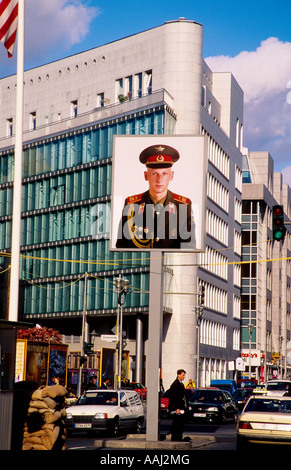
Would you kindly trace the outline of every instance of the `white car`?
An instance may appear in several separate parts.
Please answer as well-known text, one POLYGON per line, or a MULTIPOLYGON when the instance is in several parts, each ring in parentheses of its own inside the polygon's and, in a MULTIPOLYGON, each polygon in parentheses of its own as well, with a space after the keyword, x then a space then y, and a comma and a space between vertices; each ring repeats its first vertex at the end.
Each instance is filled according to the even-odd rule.
POLYGON ((249 399, 242 412, 239 418, 237 426, 237 450, 247 449, 250 444, 287 444, 290 448, 291 444, 291 397, 278 395, 252 395, 249 399))
POLYGON ((283 395, 289 390, 291 390, 291 382, 290 380, 282 379, 275 379, 267 381, 266 385, 267 395, 283 395))
POLYGON ((119 435, 119 430, 132 430, 138 434, 144 421, 144 412, 140 397, 137 392, 128 390, 115 390, 97 389, 87 391, 67 410, 66 421, 66 427, 68 432, 84 430, 87 431, 98 431, 109 430, 113 436, 119 435))

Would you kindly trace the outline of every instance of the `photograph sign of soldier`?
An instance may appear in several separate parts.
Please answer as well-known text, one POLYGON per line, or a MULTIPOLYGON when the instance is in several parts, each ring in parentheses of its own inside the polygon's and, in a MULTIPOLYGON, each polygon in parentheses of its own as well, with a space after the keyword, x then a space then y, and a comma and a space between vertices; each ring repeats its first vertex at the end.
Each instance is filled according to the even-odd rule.
POLYGON ((206 136, 150 135, 152 136, 114 136, 112 191, 110 250, 136 251, 143 250, 197 252, 204 251, 205 235, 206 164, 206 136))

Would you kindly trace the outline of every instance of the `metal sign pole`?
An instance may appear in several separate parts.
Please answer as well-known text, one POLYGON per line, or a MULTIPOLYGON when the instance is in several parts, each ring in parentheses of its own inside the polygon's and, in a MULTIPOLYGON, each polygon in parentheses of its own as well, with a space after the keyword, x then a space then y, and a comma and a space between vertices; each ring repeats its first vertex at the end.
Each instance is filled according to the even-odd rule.
POLYGON ((149 309, 149 325, 148 342, 147 365, 147 409, 146 432, 146 441, 158 441, 160 437, 160 373, 161 369, 162 317, 163 283, 163 261, 161 252, 152 252, 150 264, 150 286, 149 309))
POLYGON ((77 397, 80 397, 82 393, 82 380, 83 364, 82 360, 84 356, 84 346, 85 338, 86 320, 87 298, 87 281, 88 275, 86 271, 84 279, 84 295, 83 308, 82 323, 81 344, 80 362, 77 389, 77 397))

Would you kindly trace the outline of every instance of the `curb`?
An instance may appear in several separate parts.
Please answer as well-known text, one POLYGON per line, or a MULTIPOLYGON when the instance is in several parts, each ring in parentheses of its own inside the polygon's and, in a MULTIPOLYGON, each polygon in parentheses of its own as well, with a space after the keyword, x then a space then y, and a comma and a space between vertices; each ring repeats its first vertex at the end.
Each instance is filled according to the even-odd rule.
POLYGON ((157 450, 161 449, 174 450, 189 450, 194 448, 199 447, 205 446, 211 443, 215 442, 215 438, 210 436, 196 435, 190 435, 191 441, 180 442, 178 441, 171 441, 171 436, 169 435, 162 437, 162 440, 156 441, 146 441, 146 434, 128 434, 125 438, 117 439, 98 439, 94 441, 94 447, 97 448, 126 449, 153 449, 157 450))

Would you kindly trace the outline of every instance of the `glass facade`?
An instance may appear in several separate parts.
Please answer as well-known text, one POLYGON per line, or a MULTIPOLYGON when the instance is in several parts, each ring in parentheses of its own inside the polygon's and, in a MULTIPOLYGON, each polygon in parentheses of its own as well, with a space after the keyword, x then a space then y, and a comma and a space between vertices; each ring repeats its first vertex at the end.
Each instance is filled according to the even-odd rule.
MULTIPOLYGON (((164 134, 166 121, 173 118, 164 116, 166 112, 163 106, 143 112, 102 123, 96 123, 86 128, 67 131, 57 136, 46 136, 40 141, 24 145, 23 154, 23 170, 20 273, 21 279, 20 314, 23 318, 79 315, 83 311, 84 273, 88 273, 87 296, 87 311, 97 314, 116 309, 117 299, 113 289, 114 278, 121 272, 130 280, 131 292, 127 297, 125 308, 132 309, 148 306, 149 270, 149 255, 144 253, 131 253, 109 252, 111 173, 111 161, 114 134, 164 134)), ((13 151, 6 150, 0 153, 0 221, 1 267, 7 268, 10 261, 13 187, 13 151)), ((5 280, 1 287, 2 306, 6 306, 9 269, 5 280)))

